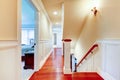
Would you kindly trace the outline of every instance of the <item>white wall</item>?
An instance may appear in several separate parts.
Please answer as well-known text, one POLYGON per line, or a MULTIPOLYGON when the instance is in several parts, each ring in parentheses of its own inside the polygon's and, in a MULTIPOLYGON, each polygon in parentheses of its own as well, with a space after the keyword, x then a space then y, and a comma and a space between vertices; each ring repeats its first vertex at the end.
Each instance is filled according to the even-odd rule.
POLYGON ((47 17, 44 11, 42 10, 40 10, 38 15, 39 17, 39 18, 38 22, 39 20, 38 25, 38 42, 37 40, 38 44, 38 48, 37 46, 38 50, 38 52, 36 56, 37 61, 36 65, 37 64, 39 70, 41 68, 48 57, 50 55, 52 47, 52 40, 51 35, 52 37, 51 32, 52 29, 50 28, 52 28, 51 23, 47 17))
POLYGON ((57 33, 57 46, 58 48, 62 48, 62 33, 57 33))
POLYGON ((101 62, 102 60, 101 68, 99 68, 102 74, 105 78, 107 80, 120 80, 120 65, 119 60, 120 56, 119 52, 120 54, 120 40, 103 40, 99 41, 99 42, 101 46, 100 49, 101 47, 100 55, 102 56, 101 60, 102 58, 101 62))
POLYGON ((39 40, 38 43, 39 41, 38 51, 39 49, 37 56, 37 64, 38 66, 37 65, 38 69, 41 69, 47 59, 52 52, 52 42, 49 40, 39 40))
POLYGON ((94 52, 93 52, 94 54, 90 56, 78 67, 78 71, 80 72, 89 71, 87 72, 93 71, 97 72, 106 80, 120 80, 120 65, 119 60, 120 56, 119 52, 120 54, 120 40, 100 40, 97 42, 99 45, 98 49, 94 52))
POLYGON ((53 45, 54 45, 59 48, 62 48, 62 30, 61 26, 54 26, 56 25, 52 26, 52 31, 53 35, 52 39, 53 37, 53 45), (56 45, 54 44, 56 41, 56 45), (55 40, 55 38, 56 38, 56 39, 55 40))
POLYGON ((37 39, 36 44, 38 45, 35 46, 37 49, 35 56, 35 60, 36 58, 35 62, 35 66, 36 70, 39 70, 43 65, 47 59, 50 54, 52 50, 52 28, 51 30, 52 26, 50 25, 52 25, 50 20, 47 14, 41 1, 38 2, 37 0, 32 0, 33 3, 38 11, 37 12, 37 19, 38 19, 36 31, 37 35, 35 35, 37 39))
POLYGON ((3 80, 21 80, 21 64, 20 66, 21 62, 20 64, 21 60, 20 53, 17 51, 19 50, 17 41, 13 41, 7 40, 5 41, 0 41, 0 79, 3 80))

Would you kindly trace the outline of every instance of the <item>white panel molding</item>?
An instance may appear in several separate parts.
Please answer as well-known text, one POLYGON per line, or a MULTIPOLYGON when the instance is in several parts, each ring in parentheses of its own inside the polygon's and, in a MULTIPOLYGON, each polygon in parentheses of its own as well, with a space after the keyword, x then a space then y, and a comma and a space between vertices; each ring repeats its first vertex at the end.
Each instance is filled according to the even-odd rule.
POLYGON ((103 78, 105 79, 103 80, 117 80, 114 78, 109 74, 108 73, 101 70, 97 68, 97 73, 103 78))
POLYGON ((102 50, 101 48, 101 53, 100 53, 102 56, 102 64, 101 69, 98 69, 97 72, 106 80, 120 80, 120 70, 119 72, 120 68, 119 70, 120 65, 118 64, 119 62, 116 62, 116 59, 118 61, 118 56, 120 56, 119 54, 120 50, 119 51, 120 45, 120 39, 102 39, 104 40, 100 40, 96 41, 101 45, 102 50), (110 61, 111 59, 112 61, 113 62, 110 61), (115 70, 113 68, 114 66, 115 70), (116 71, 117 68, 118 71, 116 71), (112 65, 112 70, 111 68, 112 65), (114 61, 115 60, 115 63, 114 61))
POLYGON ((0 40, 0 49, 6 48, 7 47, 11 47, 18 46, 18 41, 16 40, 0 40))
POLYGON ((47 57, 43 57, 45 58, 40 62, 39 68, 41 69, 43 65, 44 65, 48 58, 51 54, 53 52, 53 48, 46 56, 47 57))
POLYGON ((37 57, 39 62, 38 63, 39 68, 37 69, 41 69, 44 64, 50 55, 53 51, 51 44, 51 41, 49 40, 39 40, 39 44, 38 48, 39 46, 38 51, 39 49, 38 54, 37 56, 39 57, 37 57))
POLYGON ((89 72, 94 71, 96 72, 104 78, 104 80, 120 80, 120 70, 119 72, 120 68, 119 70, 120 65, 119 63, 119 59, 118 59, 120 55, 119 56, 120 48, 120 39, 109 39, 111 40, 107 39, 103 39, 105 40, 99 40, 95 43, 99 44, 99 47, 98 52, 97 52, 91 56, 89 57, 84 61, 83 62, 78 68, 78 72, 84 72, 84 71, 86 72, 91 71, 89 72))
POLYGON ((19 49, 19 45, 17 40, 0 40, 0 64, 1 62, 0 71, 1 71, 0 74, 0 79, 3 80, 21 80, 21 74, 20 76, 21 71, 20 60, 21 59, 20 56, 19 49))
POLYGON ((99 40, 95 43, 101 43, 114 44, 120 44, 120 39, 102 39, 104 40, 99 40))

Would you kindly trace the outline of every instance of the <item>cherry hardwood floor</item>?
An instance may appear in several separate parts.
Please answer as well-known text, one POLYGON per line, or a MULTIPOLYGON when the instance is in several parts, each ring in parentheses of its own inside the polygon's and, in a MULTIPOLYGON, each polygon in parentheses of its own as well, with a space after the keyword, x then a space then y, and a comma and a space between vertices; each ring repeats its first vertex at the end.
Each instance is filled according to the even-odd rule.
POLYGON ((29 80, 104 80, 96 73, 86 73, 88 72, 80 73, 74 73, 70 75, 71 74, 67 75, 64 75, 63 72, 63 59, 62 52, 60 48, 54 49, 54 52, 52 53, 51 54, 42 68, 43 69, 41 69, 33 74, 29 80))

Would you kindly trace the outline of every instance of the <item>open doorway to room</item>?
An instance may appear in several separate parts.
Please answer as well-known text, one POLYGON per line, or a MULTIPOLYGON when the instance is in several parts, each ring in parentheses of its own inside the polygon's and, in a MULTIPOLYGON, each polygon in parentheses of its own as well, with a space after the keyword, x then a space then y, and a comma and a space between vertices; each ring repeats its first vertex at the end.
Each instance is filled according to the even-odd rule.
POLYGON ((31 75, 33 74, 34 70, 34 66, 35 60, 34 61, 35 57, 34 59, 35 55, 34 55, 36 52, 36 46, 35 48, 36 42, 36 35, 35 37, 36 33, 36 15, 37 17, 36 12, 37 11, 29 0, 22 0, 22 21, 21 36, 21 46, 22 52, 21 50, 22 54, 22 80, 28 80, 31 75))
POLYGON ((53 47, 56 48, 62 48, 62 28, 60 24, 59 25, 57 24, 58 25, 54 25, 52 26, 53 38, 53 47))

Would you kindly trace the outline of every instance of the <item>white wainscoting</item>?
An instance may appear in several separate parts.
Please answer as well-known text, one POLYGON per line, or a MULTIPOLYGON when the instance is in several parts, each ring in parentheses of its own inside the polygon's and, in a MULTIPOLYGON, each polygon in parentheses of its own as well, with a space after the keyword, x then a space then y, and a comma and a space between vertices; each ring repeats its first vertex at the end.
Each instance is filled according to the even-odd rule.
POLYGON ((38 66, 38 70, 42 67, 49 56, 51 54, 52 50, 52 42, 48 40, 39 40, 38 51, 37 55, 36 53, 36 60, 37 58, 36 62, 38 63, 36 63, 38 66))
POLYGON ((1 41, 0 42, 0 79, 3 80, 21 80, 21 67, 20 63, 21 65, 20 61, 21 63, 20 58, 21 60, 20 54, 18 50, 19 49, 18 44, 18 42, 16 41, 11 41, 13 40, 9 41, 8 40, 4 41, 3 40, 1 41))
POLYGON ((105 80, 120 80, 120 40, 100 40, 96 42, 99 44, 98 50, 95 52, 94 53, 94 54, 90 56, 77 68, 78 70, 78 72, 90 72, 88 71, 92 72, 91 71, 99 73, 105 80))
POLYGON ((100 74, 104 77, 105 80, 120 80, 120 61, 119 63, 120 57, 120 40, 102 40, 98 42, 101 44, 101 48, 102 52, 101 50, 102 60, 102 65, 101 69, 99 69, 100 74))

